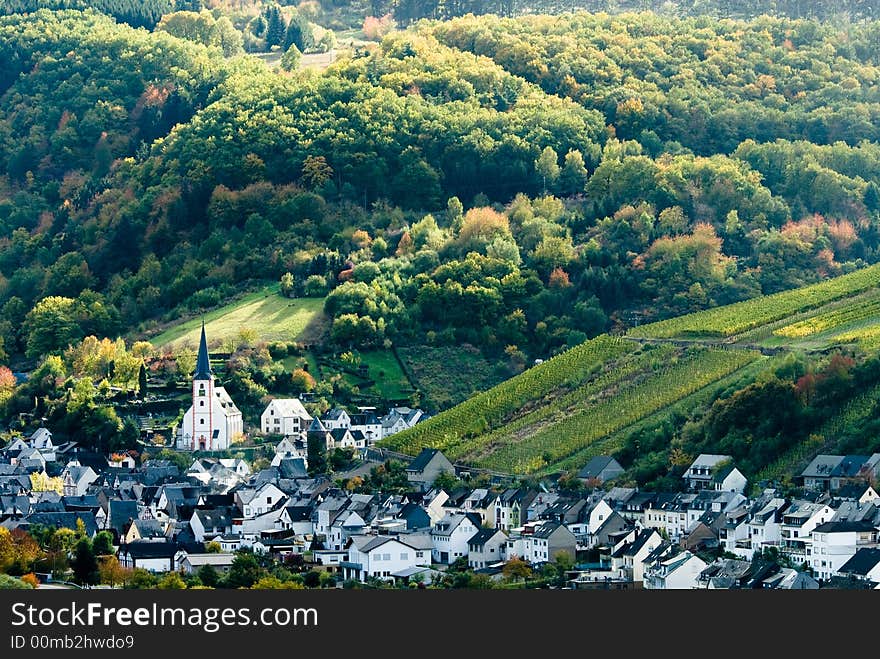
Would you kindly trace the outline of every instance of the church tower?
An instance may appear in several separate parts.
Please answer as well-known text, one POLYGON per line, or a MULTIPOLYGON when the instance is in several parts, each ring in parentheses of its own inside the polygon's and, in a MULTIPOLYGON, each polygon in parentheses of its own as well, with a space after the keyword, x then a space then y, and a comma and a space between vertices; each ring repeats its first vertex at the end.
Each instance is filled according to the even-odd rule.
POLYGON ((205 325, 203 320, 197 361, 192 384, 193 389, 192 428, 185 428, 191 431, 192 444, 189 450, 215 450, 215 438, 213 412, 214 376, 210 366, 205 329, 205 325))

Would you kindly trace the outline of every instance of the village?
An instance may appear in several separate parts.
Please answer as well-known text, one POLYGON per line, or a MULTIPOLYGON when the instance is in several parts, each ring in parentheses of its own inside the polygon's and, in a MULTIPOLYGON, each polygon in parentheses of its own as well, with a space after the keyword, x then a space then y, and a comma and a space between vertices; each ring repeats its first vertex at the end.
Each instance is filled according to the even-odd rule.
MULTIPOLYGON (((795 489, 750 484, 728 455, 700 454, 683 474, 680 492, 651 492, 614 484, 625 471, 613 456, 594 456, 577 473, 576 482, 526 479, 479 472, 450 462, 439 449, 426 448, 415 457, 391 454, 374 444, 425 419, 422 410, 395 407, 382 417, 367 409, 355 414, 336 407, 319 418, 311 416, 299 399, 273 399, 260 417, 261 432, 280 437, 269 465, 256 469, 248 459, 203 455, 228 449, 242 429, 242 415, 226 391, 214 381, 204 329, 192 384, 192 403, 177 431, 175 446, 188 468, 166 459, 137 460, 129 453, 101 455, 70 442, 55 442, 49 427, 15 438, 0 451, 0 526, 10 532, 67 529, 93 539, 100 533, 111 534, 113 554, 121 568, 162 574, 227 574, 242 553, 258 555, 264 563, 295 566, 320 575, 320 586, 432 586, 449 573, 479 575, 475 584, 580 589, 757 589, 880 588, 880 496, 873 486, 880 472, 880 455, 819 455, 803 470, 795 489), (309 469, 310 449, 318 445, 323 454, 342 448, 356 459, 332 478, 309 469), (393 488, 363 487, 396 466, 406 479, 393 488)), ((41 584, 65 582, 65 574, 32 566, 41 584)))

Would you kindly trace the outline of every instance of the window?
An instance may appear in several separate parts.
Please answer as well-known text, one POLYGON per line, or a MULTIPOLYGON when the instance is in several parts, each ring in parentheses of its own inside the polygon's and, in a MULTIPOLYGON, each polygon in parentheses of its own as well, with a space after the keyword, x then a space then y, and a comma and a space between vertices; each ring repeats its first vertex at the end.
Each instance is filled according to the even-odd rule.
POLYGON ((423 558, 423 556, 424 552, 420 551, 417 551, 416 554, 416 558, 423 558))
POLYGON ((391 555, 389 554, 383 554, 383 560, 386 561, 390 561, 391 559, 391 555))
POLYGON ((205 421, 204 419, 200 419, 200 424, 204 425, 205 421))
POLYGON ((199 406, 202 407, 204 406, 204 401, 199 401, 199 406))
POLYGON ((400 559, 404 561, 408 560, 408 552, 402 552, 400 555, 400 559))

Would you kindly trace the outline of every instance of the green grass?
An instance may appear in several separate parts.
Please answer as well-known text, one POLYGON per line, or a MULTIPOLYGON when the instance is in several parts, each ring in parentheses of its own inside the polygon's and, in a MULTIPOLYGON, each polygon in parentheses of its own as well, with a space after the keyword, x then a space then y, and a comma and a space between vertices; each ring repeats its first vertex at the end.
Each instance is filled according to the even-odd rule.
POLYGON ((367 377, 376 383, 373 388, 385 399, 399 399, 408 397, 413 391, 412 385, 391 350, 380 350, 360 353, 362 364, 368 366, 367 377))
MULTIPOLYGON (((300 339, 309 326, 319 321, 322 314, 324 300, 319 298, 288 299, 279 295, 277 284, 248 295, 233 303, 204 314, 207 338, 210 342, 235 340, 242 329, 254 330, 259 341, 294 341, 300 339)), ((201 316, 180 323, 149 340, 156 346, 161 347, 170 345, 181 346, 188 343, 197 347, 202 320, 201 316)))

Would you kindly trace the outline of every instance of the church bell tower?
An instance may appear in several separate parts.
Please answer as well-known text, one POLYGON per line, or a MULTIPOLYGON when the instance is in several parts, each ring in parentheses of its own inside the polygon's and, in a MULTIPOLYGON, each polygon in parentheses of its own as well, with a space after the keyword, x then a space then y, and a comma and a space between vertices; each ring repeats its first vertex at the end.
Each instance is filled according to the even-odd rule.
POLYGON ((203 320, 196 367, 193 377, 192 385, 193 389, 192 442, 191 450, 214 450, 214 432, 212 411, 214 391, 214 376, 211 370, 208 353, 204 321, 203 320))

